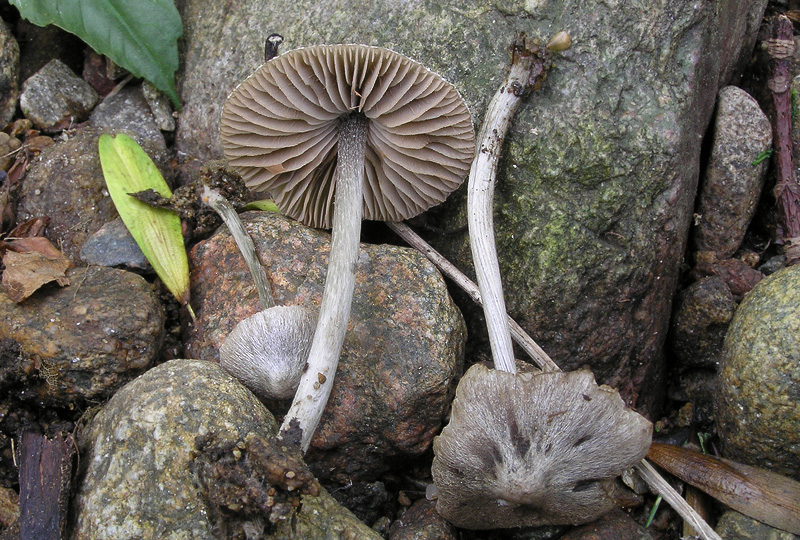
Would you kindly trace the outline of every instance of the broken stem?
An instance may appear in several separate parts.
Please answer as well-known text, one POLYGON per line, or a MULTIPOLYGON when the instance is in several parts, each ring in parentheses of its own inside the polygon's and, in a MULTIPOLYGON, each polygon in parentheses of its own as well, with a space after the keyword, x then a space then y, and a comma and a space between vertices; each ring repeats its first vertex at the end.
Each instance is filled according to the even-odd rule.
MULTIPOLYGON (((389 227, 405 241, 424 255, 468 295, 478 305, 483 306, 483 301, 478 286, 453 264, 439 253, 405 223, 386 223, 389 227)), ((542 371, 560 371, 559 367, 535 341, 510 316, 506 315, 510 329, 511 337, 530 357, 542 371)))
POLYGON ((216 211, 228 228, 247 264, 256 287, 263 310, 276 306, 270 290, 270 285, 265 271, 258 258, 253 241, 245 229, 237 213, 231 203, 215 190, 205 184, 202 194, 203 201, 216 211))

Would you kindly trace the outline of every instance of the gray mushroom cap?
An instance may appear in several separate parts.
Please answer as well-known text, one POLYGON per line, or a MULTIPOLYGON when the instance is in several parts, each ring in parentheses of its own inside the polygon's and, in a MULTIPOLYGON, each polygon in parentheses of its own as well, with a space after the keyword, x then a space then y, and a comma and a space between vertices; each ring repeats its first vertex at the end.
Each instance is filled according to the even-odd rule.
POLYGON ((474 132, 470 115, 461 97, 453 86, 415 61, 387 49, 361 45, 325 45, 294 50, 268 61, 233 91, 223 107, 220 128, 223 149, 231 165, 239 171, 250 189, 268 193, 284 213, 309 226, 327 228, 331 227, 332 205, 335 191, 338 130, 341 118, 353 113, 363 114, 369 121, 364 184, 364 220, 400 221, 416 215, 445 199, 466 177, 474 152, 474 132))
POLYGON ((438 489, 437 511, 459 528, 484 529, 528 526, 578 524, 591 521, 613 508, 614 501, 609 492, 609 481, 644 458, 651 441, 652 426, 649 421, 626 407, 616 390, 597 385, 591 371, 512 374, 473 365, 461 380, 457 389, 449 424, 434 441, 433 479, 438 489))
POLYGON ((307 309, 300 306, 275 306, 259 312, 239 322, 230 333, 220 348, 220 365, 261 399, 278 400, 293 398, 305 366, 316 322, 311 312, 307 309))

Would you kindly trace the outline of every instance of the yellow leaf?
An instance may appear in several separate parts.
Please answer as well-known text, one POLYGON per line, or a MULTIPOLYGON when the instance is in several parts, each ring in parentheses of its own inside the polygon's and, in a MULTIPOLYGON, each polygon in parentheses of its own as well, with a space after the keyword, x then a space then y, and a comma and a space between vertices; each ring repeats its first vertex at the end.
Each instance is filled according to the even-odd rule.
POLYGON ((138 144, 127 135, 119 134, 114 137, 105 133, 99 140, 99 152, 103 172, 109 192, 121 218, 159 277, 170 292, 177 298, 180 303, 189 307, 189 278, 188 261, 182 235, 180 217, 171 210, 153 207, 130 196, 129 194, 152 189, 168 199, 172 193, 155 164, 138 144))

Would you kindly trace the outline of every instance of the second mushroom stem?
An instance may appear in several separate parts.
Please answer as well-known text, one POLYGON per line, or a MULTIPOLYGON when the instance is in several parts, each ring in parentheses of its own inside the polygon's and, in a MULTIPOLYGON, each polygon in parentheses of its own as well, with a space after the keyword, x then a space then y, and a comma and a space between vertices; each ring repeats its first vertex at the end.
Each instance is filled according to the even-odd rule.
POLYGON ((361 114, 352 114, 344 118, 339 130, 336 185, 331 246, 326 280, 316 328, 309 355, 308 362, 292 404, 280 429, 281 437, 289 442, 297 443, 303 452, 307 451, 330 394, 347 328, 355 284, 355 269, 359 251, 361 222, 363 213, 363 194, 364 164, 366 152, 367 122, 361 114))
POLYGON ((258 258, 252 239, 246 231, 236 211, 229 201, 222 196, 219 192, 204 184, 202 195, 203 201, 216 211, 228 228, 249 268, 263 309, 267 309, 276 305, 270 289, 270 285, 265 271, 258 258))
POLYGON ((516 373, 513 349, 503 294, 501 277, 496 249, 493 222, 493 204, 495 183, 502 144, 511 121, 525 94, 544 79, 549 62, 549 54, 544 47, 530 46, 521 38, 513 45, 510 69, 504 83, 491 100, 478 139, 478 143, 468 182, 468 221, 470 242, 478 285, 481 293, 493 360, 496 368, 511 373, 516 373))

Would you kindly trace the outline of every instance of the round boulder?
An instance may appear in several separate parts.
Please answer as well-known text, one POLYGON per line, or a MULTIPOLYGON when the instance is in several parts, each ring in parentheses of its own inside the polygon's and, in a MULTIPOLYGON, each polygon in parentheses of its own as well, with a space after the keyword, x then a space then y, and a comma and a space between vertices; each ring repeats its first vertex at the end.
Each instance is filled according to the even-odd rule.
POLYGON ((723 350, 716 406, 719 434, 722 440, 726 457, 800 479, 800 264, 779 271, 759 283, 739 306, 727 333, 723 350))

